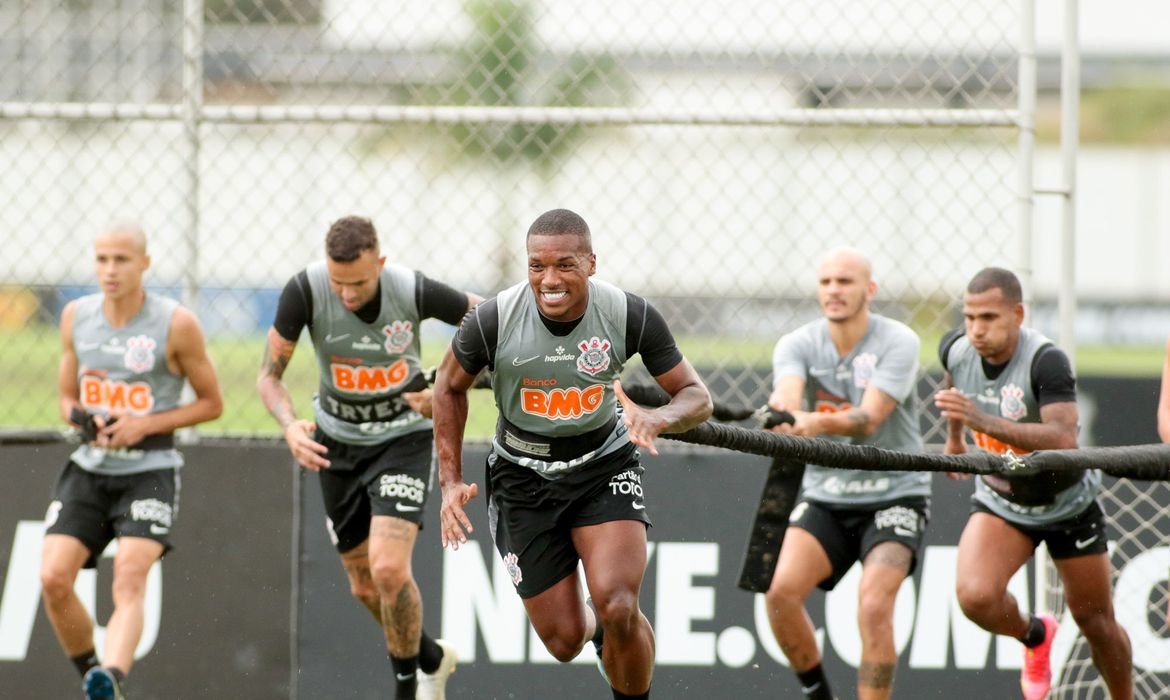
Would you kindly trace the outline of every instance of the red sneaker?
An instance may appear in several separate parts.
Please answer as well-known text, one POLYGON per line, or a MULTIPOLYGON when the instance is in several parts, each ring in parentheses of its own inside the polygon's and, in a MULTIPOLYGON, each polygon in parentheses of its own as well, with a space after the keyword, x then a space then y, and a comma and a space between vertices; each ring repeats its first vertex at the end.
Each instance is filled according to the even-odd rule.
POLYGON ((1045 634, 1043 642, 1035 647, 1025 647, 1024 663, 1021 674, 1021 687, 1025 700, 1042 700, 1047 697, 1051 687, 1052 677, 1050 663, 1051 647, 1059 626, 1054 617, 1048 614, 1041 614, 1036 617, 1044 624, 1045 634))

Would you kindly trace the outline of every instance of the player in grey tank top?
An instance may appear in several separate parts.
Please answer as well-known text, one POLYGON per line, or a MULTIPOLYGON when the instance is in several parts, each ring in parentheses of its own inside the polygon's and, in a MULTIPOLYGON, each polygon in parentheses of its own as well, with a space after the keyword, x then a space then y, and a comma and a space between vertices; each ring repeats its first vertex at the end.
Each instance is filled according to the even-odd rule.
MULTIPOLYGON (((672 400, 656 410, 637 406, 622 391, 616 376, 627 356, 628 306, 621 290, 590 280, 597 268, 588 226, 579 215, 564 209, 542 213, 527 232, 528 282, 503 291, 497 299, 499 326, 494 361, 483 357, 481 365, 492 367, 501 426, 489 463, 489 529, 542 643, 561 662, 571 661, 591 639, 615 698, 649 698, 653 666, 653 632, 639 605, 647 542, 638 457, 629 442, 656 455, 655 440, 661 433, 685 431, 711 416, 711 395, 670 338, 668 351, 678 356, 653 375, 672 400), (583 566, 593 600, 588 608, 582 596, 578 565, 583 566), (500 543, 521 542, 520 531, 541 533, 506 554, 500 543), (526 572, 543 584, 526 595, 519 588, 526 572)), ((458 549, 472 529, 464 507, 478 494, 478 485, 464 483, 461 461, 468 392, 481 366, 466 370, 450 349, 442 361, 435 386, 435 427, 443 501, 440 513, 443 545, 458 549)), ((468 320, 452 343, 454 347, 470 335, 468 320)))
POLYGON ((120 683, 130 671, 143 628, 134 610, 141 610, 152 565, 170 549, 170 536, 178 513, 180 453, 173 447, 173 431, 217 418, 222 412, 221 394, 197 319, 178 303, 145 292, 141 279, 150 262, 143 231, 126 223, 104 231, 95 238, 95 263, 100 292, 67 304, 61 318, 62 356, 58 378, 61 415, 81 431, 84 443, 74 451, 57 483, 47 516, 40 577, 45 607, 61 647, 82 675, 87 697, 120 697, 120 683), (114 609, 107 624, 104 650, 99 667, 93 640, 94 623, 76 595, 74 584, 81 567, 95 567, 97 559, 112 539, 119 540, 114 567, 114 609), (185 380, 191 384, 195 399, 181 406, 179 396, 185 380))
MULTIPOLYGON (((1133 698, 1130 641, 1114 615, 1104 516, 1094 497, 1101 477, 1094 469, 1081 473, 1048 473, 1022 479, 991 478, 978 481, 972 510, 958 545, 957 598, 966 616, 987 631, 1017 639, 1025 646, 1020 685, 1026 700, 1041 700, 1051 689, 1050 651, 1058 626, 1054 616, 1024 612, 1006 584, 1028 562, 1039 542, 1044 542, 1064 585, 1064 595, 1112 699, 1133 698)), ((969 283, 963 301, 964 327, 962 336, 944 338, 940 353, 950 387, 936 393, 934 403, 948 423, 945 451, 950 454, 966 453, 965 431, 970 431, 978 448, 995 453, 1076 448, 1078 419, 1074 378, 1066 356, 1039 334, 1022 327, 1025 316, 1019 279, 1009 270, 990 266, 977 273, 969 283)))
POLYGON ((433 639, 423 627, 421 597, 409 565, 428 497, 433 490, 433 448, 429 389, 420 364, 420 322, 430 317, 455 325, 481 299, 389 262, 382 254, 376 229, 368 218, 347 215, 332 224, 325 238, 325 257, 294 276, 281 294, 257 384, 261 398, 280 426, 291 455, 303 468, 317 473, 329 531, 350 582, 350 591, 379 625, 390 660, 385 674, 397 700, 442 697, 457 660, 454 647, 441 639, 433 639), (318 369, 318 390, 312 400, 313 420, 298 419, 283 374, 304 329, 308 329, 318 369))
MULTIPOLYGON (((794 509, 766 599, 772 629, 800 682, 806 698, 831 700, 833 696, 803 603, 814 587, 830 590, 857 560, 864 566, 860 595, 863 600, 879 601, 870 613, 860 617, 863 637, 874 641, 864 646, 856 680, 862 698, 890 698, 897 655, 892 632, 894 601, 903 580, 912 572, 926 519, 931 482, 930 473, 841 470, 807 464, 798 504, 794 509)), ((919 339, 906 325, 871 312, 868 307, 877 290, 868 258, 853 248, 835 248, 826 254, 817 269, 817 296, 824 316, 780 338, 773 356, 774 388, 768 403, 774 409, 791 411, 796 423, 775 428, 779 432, 910 452, 922 451, 917 394, 919 339)))

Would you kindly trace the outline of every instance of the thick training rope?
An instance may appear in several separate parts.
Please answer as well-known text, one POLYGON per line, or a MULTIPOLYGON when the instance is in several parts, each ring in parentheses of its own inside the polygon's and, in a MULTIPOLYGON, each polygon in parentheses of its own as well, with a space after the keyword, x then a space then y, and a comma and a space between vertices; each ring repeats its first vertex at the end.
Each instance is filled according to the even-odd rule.
POLYGON ((1010 452, 1002 456, 979 452, 957 455, 900 452, 866 445, 854 445, 817 438, 800 437, 708 421, 682 433, 660 435, 673 440, 716 447, 765 456, 781 456, 834 468, 882 471, 920 471, 1023 476, 1046 470, 1060 471, 1096 468, 1113 476, 1141 480, 1167 480, 1170 476, 1170 444, 1044 450, 1018 456, 1010 452))

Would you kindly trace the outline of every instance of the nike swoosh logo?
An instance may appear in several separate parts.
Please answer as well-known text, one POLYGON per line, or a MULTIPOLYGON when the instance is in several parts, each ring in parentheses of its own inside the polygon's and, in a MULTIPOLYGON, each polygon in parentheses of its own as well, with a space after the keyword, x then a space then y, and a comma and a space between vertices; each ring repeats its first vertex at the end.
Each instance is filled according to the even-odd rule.
POLYGON ((169 533, 169 528, 156 525, 152 524, 149 529, 152 534, 160 535, 169 533))
POLYGON ((818 682, 811 686, 801 686, 801 690, 803 694, 808 695, 818 690, 822 686, 822 682, 818 682))
POLYGON ((644 510, 646 506, 643 504, 639 504, 635 502, 631 504, 634 509, 637 510, 644 510))
POLYGON ((1079 540, 1079 539, 1075 541, 1075 547, 1078 549, 1083 549, 1089 546, 1099 538, 1099 535, 1096 535, 1086 540, 1079 540))
POLYGON ((333 343, 338 342, 347 338, 351 335, 347 333, 342 335, 334 336, 331 334, 327 334, 325 338, 325 343, 333 343))
POLYGON ((537 355, 526 359, 521 359, 517 357, 512 360, 512 364, 517 367, 537 359, 541 356, 537 355))
POLYGON ((406 505, 402 503, 396 503, 396 510, 403 512, 413 512, 421 510, 419 506, 406 505))
POLYGON ((396 673, 395 675, 397 680, 401 681, 408 680, 414 677, 415 675, 414 673, 404 674, 396 673))
POLYGON ((906 528, 900 527, 895 527, 894 530, 895 534, 905 537, 911 537, 915 535, 915 531, 906 528))

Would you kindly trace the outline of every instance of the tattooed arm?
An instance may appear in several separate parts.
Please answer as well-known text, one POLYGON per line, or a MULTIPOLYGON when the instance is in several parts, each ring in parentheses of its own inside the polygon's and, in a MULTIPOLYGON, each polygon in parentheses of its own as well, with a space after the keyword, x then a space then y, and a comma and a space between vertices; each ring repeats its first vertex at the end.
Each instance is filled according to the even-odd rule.
POLYGON ((304 468, 314 471, 329 467, 329 462, 324 456, 327 450, 324 446, 312 439, 316 427, 313 421, 296 418, 290 394, 283 380, 283 375, 292 357, 297 342, 285 339, 275 328, 270 328, 259 375, 257 381, 257 388, 262 400, 269 412, 279 424, 286 442, 293 456, 304 468))

